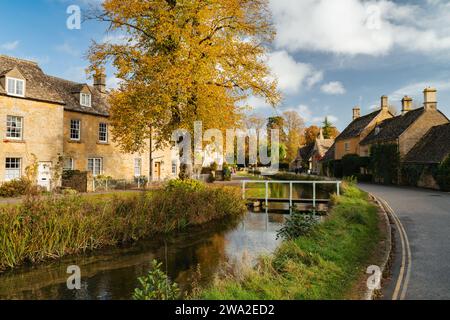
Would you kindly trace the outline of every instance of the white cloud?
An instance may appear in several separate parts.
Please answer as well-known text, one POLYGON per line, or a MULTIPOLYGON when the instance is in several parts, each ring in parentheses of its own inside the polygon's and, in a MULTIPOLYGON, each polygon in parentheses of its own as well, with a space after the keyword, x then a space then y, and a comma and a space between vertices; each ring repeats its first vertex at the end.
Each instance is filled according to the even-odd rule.
POLYGON ((387 54, 397 47, 409 51, 426 53, 446 50, 450 49, 450 36, 438 21, 448 21, 450 14, 448 8, 448 2, 429 0, 434 6, 421 7, 417 5, 404 4, 386 0, 301 0, 270 0, 270 5, 278 32, 275 43, 278 48, 288 50, 292 52, 303 50, 352 55, 361 54, 376 56, 387 54))
POLYGON ((59 52, 76 57, 77 56, 79 56, 79 51, 73 48, 68 42, 64 42, 64 43, 55 47, 55 49, 59 52))
POLYGON ((20 43, 20 41, 16 40, 17 41, 7 42, 0 45, 0 48, 7 51, 11 51, 16 50, 20 43))
POLYGON ((346 90, 344 86, 341 82, 337 81, 333 81, 335 82, 330 82, 321 86, 321 91, 326 94, 333 95, 341 95, 346 93, 346 90))
POLYGON ((312 65, 298 62, 285 51, 276 51, 269 54, 268 65, 272 71, 276 76, 278 80, 279 89, 286 94, 294 94, 299 92, 304 87, 309 89, 319 82, 323 79, 323 72, 315 69, 312 65))
POLYGON ((431 81, 425 82, 427 81, 415 83, 410 84, 396 90, 390 94, 389 93, 389 98, 393 101, 400 101, 406 95, 410 96, 410 97, 414 98, 416 104, 421 104, 423 101, 423 93, 424 89, 428 87, 432 87, 436 88, 438 92, 444 92, 450 91, 450 82, 438 81, 431 81))

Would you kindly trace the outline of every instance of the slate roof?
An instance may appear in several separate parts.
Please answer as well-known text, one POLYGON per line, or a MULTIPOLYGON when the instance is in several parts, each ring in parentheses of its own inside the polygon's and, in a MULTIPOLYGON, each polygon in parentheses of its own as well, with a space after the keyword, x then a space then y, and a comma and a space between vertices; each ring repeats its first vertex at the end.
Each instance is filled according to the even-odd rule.
POLYGON ((311 158, 313 149, 314 149, 315 144, 313 143, 311 143, 299 149, 299 153, 297 159, 298 160, 302 160, 307 161, 311 158))
POLYGON ((450 154, 450 123, 438 126, 436 126, 430 129, 427 134, 423 136, 421 140, 416 144, 404 158, 404 162, 409 163, 418 163, 427 164, 440 163, 444 161, 450 154))
MULTIPOLYGON (((56 90, 52 86, 49 82, 47 77, 36 63, 29 61, 6 56, 0 54, 0 76, 3 76, 16 67, 26 80, 26 87, 25 98, 61 104, 65 104, 63 100, 56 90)), ((0 83, 0 95, 6 95, 6 89, 0 83)))
POLYGON ((425 111, 424 107, 412 110, 403 115, 400 115, 393 118, 387 119, 382 122, 377 126, 379 129, 375 128, 375 129, 371 131, 367 137, 361 141, 360 145, 374 144, 372 143, 391 141, 396 139, 412 125, 425 111))
POLYGON ((362 132, 382 111, 383 110, 378 110, 366 115, 358 118, 352 121, 345 129, 336 139, 338 141, 343 139, 347 139, 359 136, 362 132))
MULTIPOLYGON (((102 93, 92 86, 88 86, 92 96, 91 101, 92 107, 81 107, 79 96, 77 95, 86 84, 78 83, 47 75, 40 68, 37 63, 21 59, 0 55, 0 77, 4 75, 15 68, 23 75, 26 81, 25 99, 30 99, 60 104, 64 105, 64 109, 70 111, 85 113, 102 116, 109 116, 109 107, 102 93)), ((6 95, 6 90, 0 83, 0 95, 6 95)))
POLYGON ((105 99, 102 95, 97 89, 92 86, 88 86, 91 93, 91 107, 85 107, 80 105, 79 97, 75 94, 81 91, 86 84, 78 83, 51 76, 47 76, 48 80, 53 86, 57 92, 58 92, 65 102, 64 110, 103 116, 109 116, 109 107, 105 99))

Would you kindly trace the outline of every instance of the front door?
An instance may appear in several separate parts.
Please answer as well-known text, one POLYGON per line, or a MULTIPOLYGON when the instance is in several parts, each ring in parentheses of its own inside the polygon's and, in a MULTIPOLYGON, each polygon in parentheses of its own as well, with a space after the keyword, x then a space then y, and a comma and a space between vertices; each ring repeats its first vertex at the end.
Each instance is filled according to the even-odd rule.
POLYGON ((161 163, 159 162, 155 162, 155 163, 154 180, 159 181, 161 178, 161 163))
POLYGON ((51 173, 52 163, 50 162, 39 162, 38 167, 38 182, 37 180, 38 185, 44 188, 48 191, 50 191, 51 187, 51 173))

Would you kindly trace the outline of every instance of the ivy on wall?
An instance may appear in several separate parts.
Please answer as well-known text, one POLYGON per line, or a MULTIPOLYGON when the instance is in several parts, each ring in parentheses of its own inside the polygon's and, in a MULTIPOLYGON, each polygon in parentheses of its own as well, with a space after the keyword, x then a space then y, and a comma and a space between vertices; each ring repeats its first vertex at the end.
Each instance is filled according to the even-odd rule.
POLYGON ((370 165, 375 181, 386 184, 394 184, 398 183, 400 170, 400 154, 398 150, 398 146, 395 144, 380 144, 376 145, 373 145, 371 149, 371 161, 370 165))
POLYGON ((437 168, 436 173, 436 179, 442 191, 450 191, 450 156, 448 156, 446 160, 437 168))

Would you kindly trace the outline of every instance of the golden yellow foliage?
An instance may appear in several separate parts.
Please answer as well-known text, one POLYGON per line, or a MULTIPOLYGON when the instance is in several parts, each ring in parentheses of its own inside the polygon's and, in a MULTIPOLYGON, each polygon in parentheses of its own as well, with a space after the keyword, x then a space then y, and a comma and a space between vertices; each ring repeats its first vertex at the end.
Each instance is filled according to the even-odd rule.
POLYGON ((127 151, 138 151, 145 144, 144 139, 150 137, 150 126, 157 130, 157 144, 168 142, 174 129, 193 129, 194 121, 202 121, 204 129, 214 128, 221 129, 231 128, 241 120, 242 112, 240 102, 252 94, 263 97, 274 106, 281 100, 277 85, 266 64, 267 45, 273 40, 274 32, 266 0, 106 0, 103 5, 103 13, 96 18, 110 23, 110 30, 126 34, 123 43, 93 43, 89 53, 92 71, 97 70, 110 61, 117 70, 117 77, 124 80, 119 89, 111 92, 110 99, 114 139, 127 151))

